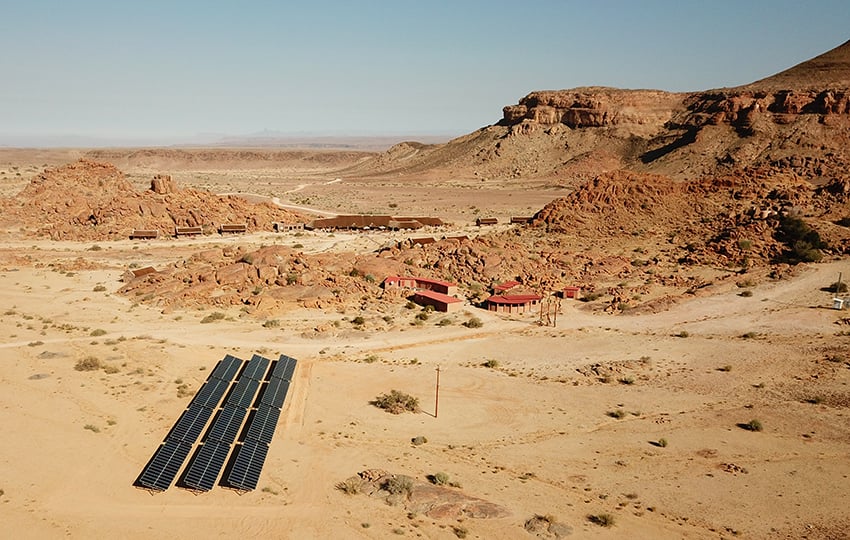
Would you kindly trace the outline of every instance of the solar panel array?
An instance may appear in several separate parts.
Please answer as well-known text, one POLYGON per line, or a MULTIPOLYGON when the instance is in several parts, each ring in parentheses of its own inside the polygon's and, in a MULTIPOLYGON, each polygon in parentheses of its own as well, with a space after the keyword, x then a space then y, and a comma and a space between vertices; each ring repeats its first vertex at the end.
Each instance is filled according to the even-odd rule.
POLYGON ((158 448, 138 479, 138 484, 146 488, 158 491, 164 491, 171 485, 189 453, 201 434, 213 412, 219 405, 221 400, 243 363, 240 359, 227 355, 214 369, 209 378, 202 386, 166 437, 164 443, 158 448))
POLYGON ((237 451, 235 460, 226 481, 229 486, 242 490, 255 490, 268 452, 268 446, 272 440, 285 398, 292 380, 297 361, 290 357, 282 355, 272 370, 270 379, 264 390, 261 401, 248 428, 244 441, 237 451))
POLYGON ((185 485, 198 490, 207 491, 212 489, 248 412, 254 402, 256 394, 270 364, 270 360, 255 354, 246 366, 232 392, 227 398, 223 408, 211 425, 203 445, 190 464, 184 479, 185 485))
POLYGON ((255 354, 247 364, 228 354, 216 366, 139 477, 138 482, 141 486, 163 492, 171 485, 213 414, 218 410, 199 448, 182 477, 182 484, 193 489, 207 491, 213 488, 246 418, 248 422, 243 431, 245 439, 237 448, 225 484, 241 490, 252 490, 256 488, 281 411, 293 377, 297 361, 283 354, 269 373, 270 360, 255 354), (243 370, 234 388, 220 407, 220 403, 239 371, 243 370), (263 389, 254 415, 249 415, 262 385, 263 389))

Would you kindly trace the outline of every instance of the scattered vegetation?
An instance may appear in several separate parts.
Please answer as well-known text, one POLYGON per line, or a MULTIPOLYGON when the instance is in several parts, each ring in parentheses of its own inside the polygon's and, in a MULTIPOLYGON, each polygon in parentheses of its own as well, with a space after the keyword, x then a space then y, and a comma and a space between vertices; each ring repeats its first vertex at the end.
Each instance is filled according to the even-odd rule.
POLYGON ((753 419, 746 423, 738 424, 739 427, 746 430, 755 432, 759 432, 763 430, 763 426, 761 422, 757 419, 753 419))
POLYGON ((412 412, 416 413, 420 411, 418 399, 410 395, 393 389, 389 394, 382 394, 373 401, 372 404, 384 410, 393 414, 400 414, 404 412, 412 412))
POLYGON ((93 292, 103 292, 107 290, 105 286, 103 285, 97 285, 93 288, 93 292))
POLYGON ((412 492, 413 486, 413 480, 411 477, 404 475, 394 475, 386 480, 381 487, 385 491, 393 495, 408 495, 412 492))
POLYGON ((337 489, 348 495, 354 495, 360 493, 363 487, 363 481, 359 476, 355 476, 344 480, 346 481, 341 482, 336 485, 337 489))
POLYGON ((821 239, 819 233, 813 229, 799 217, 788 215, 780 218, 776 236, 778 240, 786 245, 786 250, 782 255, 782 260, 791 264, 795 264, 803 262, 817 262, 823 257, 820 250, 828 247, 821 239))
POLYGON ((100 360, 96 357, 92 356, 88 356, 78 361, 73 368, 78 371, 93 371, 101 369, 103 365, 100 360))
POLYGON ((499 367, 499 363, 497 360, 493 359, 489 359, 484 362, 481 365, 484 367, 490 368, 494 369, 499 367))
POLYGON ((840 282, 836 281, 829 285, 828 291, 836 293, 844 293, 848 292, 848 286, 846 282, 840 282))
POLYGON ((463 326, 470 328, 480 328, 483 326, 483 322, 476 316, 473 316, 463 323, 463 326))
POLYGON ((364 362, 369 364, 374 363, 381 359, 380 358, 380 357, 374 354, 370 354, 363 359, 363 363, 364 362))
POLYGON ((203 318, 200 322, 203 324, 205 324, 214 322, 225 319, 225 314, 221 312, 213 312, 203 318))
POLYGON ((745 297, 751 297, 753 296, 753 292, 750 290, 744 290, 739 293, 738 296, 745 297))
POLYGON ((265 321, 262 326, 265 328, 276 328, 280 326, 280 321, 276 319, 271 319, 265 321))
POLYGON ((669 442, 665 439, 667 438, 660 438, 656 443, 657 446, 660 447, 664 448, 667 447, 668 443, 669 442))
POLYGON ((626 385, 630 385, 634 384, 634 378, 631 376, 625 376, 618 379, 618 381, 622 384, 626 385))
POLYGON ((462 539, 467 537, 468 533, 468 529, 462 526, 458 525, 453 525, 452 530, 456 537, 460 538, 462 539))
POLYGON ((623 409, 617 409, 613 411, 609 411, 607 414, 608 416, 616 419, 620 419, 624 418, 627 414, 623 409))
POLYGON ((580 301, 585 302, 591 302, 596 300, 602 297, 604 293, 597 291, 593 291, 589 292, 586 292, 581 296, 580 301))
POLYGON ((607 527, 612 527, 615 523, 615 518, 612 514, 606 513, 596 514, 588 515, 588 519, 590 522, 600 526, 607 527))
POLYGON ((441 486, 449 484, 449 475, 444 472, 439 472, 432 475, 428 475, 428 479, 432 484, 441 486))
POLYGON ((725 372, 729 372, 732 370, 732 366, 727 364, 716 369, 719 371, 725 372))
POLYGON ((424 436, 417 436, 411 439, 411 443, 416 446, 418 446, 424 444, 428 442, 428 439, 424 436))
POLYGON ((743 334, 740 336, 744 339, 752 339, 757 338, 759 334, 757 332, 751 331, 743 334))
POLYGON ((107 333, 105 330, 101 329, 94 329, 90 334, 90 336, 95 337, 103 336, 107 333))
POLYGON ((685 338, 689 337, 690 333, 684 330, 683 330, 674 335, 676 336, 674 337, 685 338))
POLYGON ((98 433, 100 432, 100 428, 92 424, 85 424, 84 429, 91 431, 94 433, 98 433))

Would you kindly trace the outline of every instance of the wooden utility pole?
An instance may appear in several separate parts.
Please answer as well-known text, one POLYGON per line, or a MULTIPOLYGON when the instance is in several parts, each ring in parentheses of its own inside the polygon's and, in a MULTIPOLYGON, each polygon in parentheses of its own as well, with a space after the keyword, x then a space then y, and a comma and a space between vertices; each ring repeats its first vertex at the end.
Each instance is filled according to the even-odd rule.
POLYGON ((439 395, 440 373, 440 365, 436 369, 436 382, 435 405, 435 412, 434 417, 437 418, 438 412, 439 395))

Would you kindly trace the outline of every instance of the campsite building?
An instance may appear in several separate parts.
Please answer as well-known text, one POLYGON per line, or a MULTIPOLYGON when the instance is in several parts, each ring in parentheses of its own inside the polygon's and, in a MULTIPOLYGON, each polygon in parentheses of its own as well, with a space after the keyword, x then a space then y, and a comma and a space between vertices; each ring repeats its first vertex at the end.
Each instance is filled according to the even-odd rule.
POLYGON ((435 311, 450 313, 459 310, 462 305, 462 301, 458 298, 430 290, 418 290, 413 296, 413 302, 419 305, 426 306, 432 306, 435 311))
POLYGON ((522 314, 529 312, 536 306, 537 306, 542 298, 542 296, 537 294, 516 294, 514 295, 494 295, 489 297, 485 302, 488 310, 499 313, 522 314))
POLYGON ((401 287, 438 292, 445 295, 452 295, 457 293, 457 284, 435 279, 416 277, 394 276, 388 276, 383 283, 384 288, 401 287))

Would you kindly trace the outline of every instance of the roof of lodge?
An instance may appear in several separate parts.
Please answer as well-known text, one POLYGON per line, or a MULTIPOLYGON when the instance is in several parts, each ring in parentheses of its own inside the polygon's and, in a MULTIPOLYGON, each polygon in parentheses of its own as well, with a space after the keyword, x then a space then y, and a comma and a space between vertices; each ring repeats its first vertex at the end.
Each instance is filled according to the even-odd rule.
POLYGON ((519 285, 519 282, 514 280, 510 280, 497 285, 494 288, 494 290, 499 291, 505 291, 510 289, 519 285))
POLYGON ((442 285, 448 287, 455 287, 456 284, 449 282, 435 279, 418 277, 402 276, 388 276, 383 282, 389 282, 407 280, 412 280, 418 282, 422 282, 442 285))
POLYGON ((415 296, 420 296, 428 298, 448 304, 453 303, 461 302, 461 300, 453 296, 451 296, 437 292, 428 290, 420 290, 415 293, 415 296))
POLYGON ((533 301, 541 300, 543 296, 536 294, 523 294, 521 295, 496 295, 490 296, 487 300, 487 302, 498 304, 524 304, 533 301))

